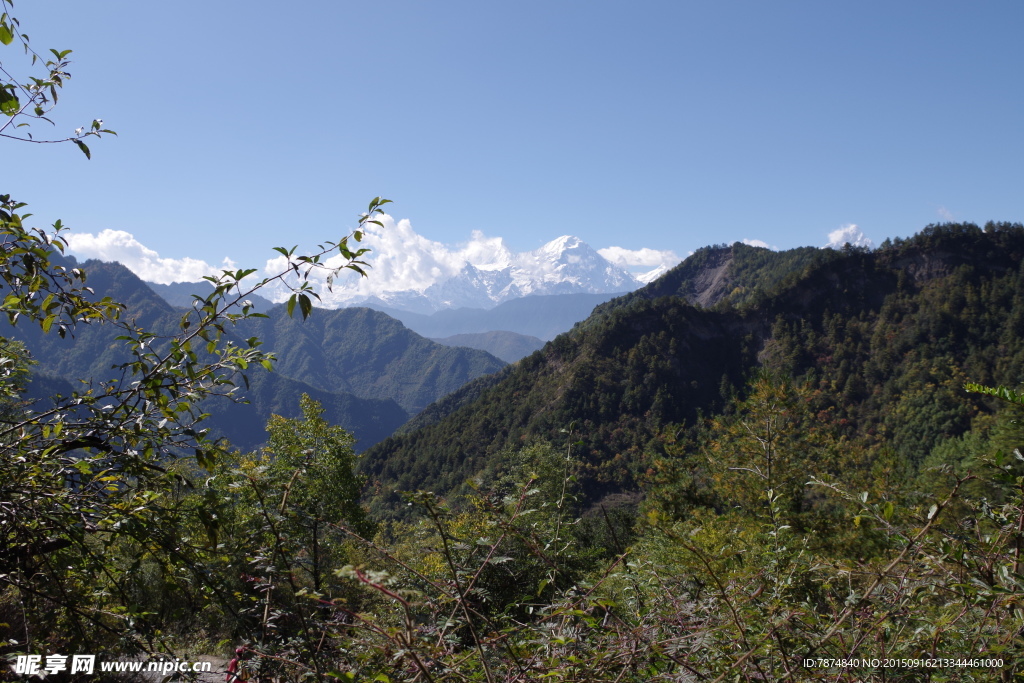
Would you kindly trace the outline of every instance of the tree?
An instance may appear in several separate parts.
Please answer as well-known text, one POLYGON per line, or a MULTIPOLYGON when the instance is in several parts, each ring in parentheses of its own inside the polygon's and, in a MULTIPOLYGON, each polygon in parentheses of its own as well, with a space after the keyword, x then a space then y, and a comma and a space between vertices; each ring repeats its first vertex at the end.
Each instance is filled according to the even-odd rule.
POLYGON ((711 420, 707 434, 706 457, 715 481, 715 489, 727 509, 737 505, 751 515, 774 518, 782 510, 785 524, 807 523, 816 501, 811 497, 807 482, 809 475, 828 476, 837 470, 838 442, 828 413, 813 414, 810 391, 787 380, 776 378, 764 371, 750 382, 746 399, 735 402, 733 413, 711 420))
MULTIPOLYGON (((106 550, 127 539, 172 562, 183 552, 161 520, 179 512, 169 491, 196 485, 171 464, 183 456, 193 456, 201 467, 211 467, 224 449, 203 427, 203 401, 218 397, 236 401, 248 370, 261 366, 271 370, 274 357, 262 351, 257 337, 235 345, 225 335, 234 323, 255 316, 246 298, 277 279, 292 288, 287 311, 309 316, 317 296, 309 281, 312 273, 326 270, 328 288, 339 271, 349 268, 365 276, 364 249, 357 247, 366 225, 374 222, 387 200, 375 197, 353 231, 305 256, 294 247, 275 249, 287 259, 284 271, 253 282, 254 269, 232 270, 208 278, 214 289, 181 317, 175 334, 160 337, 121 318, 125 307, 88 289, 85 271, 60 265, 58 257, 67 245, 60 220, 49 230, 30 227, 24 203, 0 194, 0 307, 11 324, 38 326, 42 332, 72 335, 80 324, 117 325, 132 359, 118 367, 114 379, 100 381, 87 378, 83 388, 66 396, 54 396, 48 405, 6 411, 0 426, 0 622, 14 623, 2 641, 29 650, 42 638, 65 644, 120 640, 146 649, 154 643, 132 631, 138 606, 131 600, 125 568, 112 565, 106 550), (101 596, 91 584, 92 577, 102 577, 106 588, 101 596), (326 264, 333 254, 341 257, 338 266, 326 264)), ((0 126, 0 137, 31 142, 44 141, 13 132, 48 118, 65 78, 69 51, 53 51, 54 60, 45 60, 32 50, 7 0, 0 0, 0 45, 9 46, 17 40, 34 66, 42 61, 46 74, 17 79, 6 62, 0 63, 0 113, 8 118, 0 126)), ((3 344, 8 353, 0 361, 6 402, 18 387, 26 359, 11 342, 3 344)), ((72 142, 90 156, 82 138, 109 132, 97 121, 70 138, 45 142, 72 142)))
MULTIPOLYGON (((79 582, 83 571, 107 573, 103 548, 125 533, 139 540, 159 524, 151 505, 164 490, 179 485, 182 475, 166 466, 175 459, 190 454, 203 467, 211 466, 224 448, 203 427, 202 401, 216 397, 239 401, 238 390, 251 366, 272 367, 273 356, 261 351, 259 339, 249 338, 243 347, 224 339, 232 323, 255 315, 243 301, 272 280, 298 275, 289 309, 298 306, 304 317, 310 313, 314 294, 307 281, 312 270, 323 267, 322 258, 336 250, 347 260, 342 267, 360 269, 362 249, 351 251, 347 240, 361 238, 360 230, 310 256, 296 256, 293 250, 281 249, 289 258, 288 270, 250 285, 243 283, 253 270, 226 271, 210 279, 215 289, 180 319, 177 334, 164 338, 117 319, 122 308, 114 302, 89 298, 82 271, 67 272, 50 261, 51 250, 63 246, 61 235, 22 229, 23 216, 6 211, 0 215, 0 235, 7 239, 0 255, 0 284, 6 291, 4 310, 10 320, 72 335, 79 323, 120 325, 120 340, 131 350, 132 360, 120 366, 118 379, 92 383, 68 396, 54 397, 50 407, 16 414, 0 426, 0 584, 16 588, 40 614, 55 614, 63 609, 79 634, 93 633, 87 622, 112 634, 120 630, 109 623, 109 608, 103 616, 82 607, 79 582)), ((361 226, 370 221, 385 201, 376 198, 360 221, 361 226)))
POLYGON ((339 427, 330 425, 324 420, 321 405, 304 394, 300 401, 303 419, 290 419, 275 415, 268 423, 269 443, 262 456, 268 479, 277 483, 275 489, 281 493, 278 509, 282 524, 297 552, 304 549, 305 555, 297 560, 316 592, 322 591, 328 564, 325 560, 330 551, 330 537, 337 537, 333 529, 341 523, 365 536, 370 535, 371 528, 364 509, 359 504, 365 479, 354 474, 354 437, 339 427))
MULTIPOLYGON (((176 566, 168 566, 151 553, 138 568, 144 570, 132 590, 155 618, 152 625, 166 631, 202 630, 212 640, 224 638, 246 643, 259 659, 260 675, 276 675, 292 668, 286 662, 302 662, 299 668, 322 676, 338 653, 335 647, 345 624, 345 610, 354 609, 360 595, 351 582, 334 577, 334 569, 353 562, 353 549, 346 530, 350 529, 368 538, 373 531, 359 502, 364 479, 354 473, 353 437, 339 427, 328 425, 317 402, 304 395, 300 400, 303 418, 293 420, 274 415, 267 424, 268 444, 261 452, 224 455, 191 490, 165 491, 158 504, 177 513, 165 516, 164 528, 171 528, 180 556, 176 566)), ((141 555, 137 540, 119 546, 117 556, 130 559, 141 555)))

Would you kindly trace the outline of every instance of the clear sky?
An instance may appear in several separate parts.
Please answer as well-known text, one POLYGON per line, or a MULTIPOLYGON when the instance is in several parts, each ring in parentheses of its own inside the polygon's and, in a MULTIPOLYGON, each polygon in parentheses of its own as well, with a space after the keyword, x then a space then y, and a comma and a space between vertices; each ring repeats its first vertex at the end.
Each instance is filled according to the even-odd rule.
MULTIPOLYGON (((273 246, 314 243, 340 236, 376 194, 394 199, 392 214, 429 240, 457 246, 478 230, 516 250, 532 249, 562 234, 574 234, 594 246, 672 250, 681 255, 706 244, 758 239, 778 248, 825 244, 831 231, 855 223, 874 243, 946 220, 1024 220, 1024 48, 1024 4, 1017 2, 618 2, 553 0, 505 2, 299 0, 291 3, 225 0, 158 2, 134 0, 20 0, 14 8, 36 49, 73 48, 72 77, 55 112, 59 135, 100 116, 120 137, 94 141, 92 162, 71 147, 2 142, 3 190, 28 203, 42 223, 60 217, 78 233, 123 230, 163 257, 261 266, 273 246)), ((5 68, 19 64, 13 46, 0 49, 5 68)))

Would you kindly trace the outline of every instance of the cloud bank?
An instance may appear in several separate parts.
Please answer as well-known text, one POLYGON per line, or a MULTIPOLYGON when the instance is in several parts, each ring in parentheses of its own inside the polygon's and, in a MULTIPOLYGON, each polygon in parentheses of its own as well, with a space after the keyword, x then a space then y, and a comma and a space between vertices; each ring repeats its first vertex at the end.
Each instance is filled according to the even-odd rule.
MULTIPOLYGON (((489 272, 522 266, 535 270, 538 266, 537 252, 514 253, 500 237, 489 236, 480 231, 473 231, 466 242, 449 245, 426 238, 415 231, 409 220, 386 215, 379 217, 384 226, 368 226, 360 245, 371 250, 363 259, 370 265, 366 279, 352 271, 343 270, 336 279, 333 292, 327 292, 323 284, 325 271, 310 276, 321 292, 323 306, 337 306, 353 300, 362 300, 395 292, 423 292, 432 286, 462 273, 470 266, 485 275, 489 272)), ((164 258, 137 240, 130 232, 108 229, 96 234, 69 234, 69 251, 79 257, 121 262, 144 280, 163 284, 185 281, 196 281, 236 265, 228 258, 218 266, 196 258, 164 258)), ((634 249, 612 246, 597 251, 601 256, 645 283, 674 266, 681 260, 672 250, 634 249)), ((276 256, 265 263, 260 276, 273 276, 285 271, 285 257, 276 256)), ((269 298, 282 302, 290 293, 287 287, 278 281, 262 293, 269 298)), ((346 262, 336 254, 325 261, 325 266, 341 267, 346 262)), ((545 247, 563 243, 562 237, 545 247)))
MULTIPOLYGON (((390 214, 378 218, 384 226, 368 225, 360 245, 371 250, 363 259, 369 264, 368 277, 364 278, 352 271, 343 271, 335 281, 334 292, 321 291, 322 302, 327 305, 339 304, 349 299, 376 296, 395 291, 423 291, 435 283, 458 274, 468 262, 482 270, 495 270, 506 267, 513 262, 515 256, 501 238, 489 237, 475 230, 467 242, 451 246, 425 238, 414 231, 408 218, 396 221, 390 214)), ((281 272, 286 264, 283 256, 266 261, 264 272, 271 275, 281 272)), ((344 259, 336 254, 325 261, 325 265, 333 268, 344 265, 344 259)), ((286 296, 285 288, 280 287, 271 293, 280 299, 286 296)), ((322 276, 318 274, 311 279, 322 281, 322 276)))
POLYGON ((596 250, 600 255, 610 262, 621 267, 629 269, 640 267, 650 269, 662 266, 671 267, 679 263, 681 259, 672 250, 656 250, 648 248, 643 248, 636 250, 632 250, 616 246, 596 250))
MULTIPOLYGON (((321 290, 325 306, 343 305, 348 301, 380 296, 393 292, 423 292, 433 285, 464 272, 468 265, 481 272, 498 271, 518 264, 534 252, 514 253, 501 238, 488 236, 480 231, 473 231, 467 241, 452 245, 443 244, 416 233, 408 219, 397 220, 390 215, 380 217, 383 227, 373 226, 366 230, 362 245, 370 249, 365 259, 370 264, 369 277, 363 278, 346 269, 336 280, 333 293, 321 290)), ((199 281, 205 276, 219 274, 221 270, 237 268, 229 257, 217 265, 195 258, 166 258, 141 243, 130 232, 106 229, 97 234, 81 233, 68 234, 69 251, 78 257, 120 262, 144 280, 162 284, 199 281)), ((611 264, 630 272, 639 282, 649 282, 679 263, 681 259, 674 251, 645 248, 632 249, 612 245, 596 251, 611 264)), ((856 224, 847 224, 829 233, 826 248, 840 249, 846 244, 871 248, 873 243, 856 224)), ((262 275, 275 276, 285 269, 285 258, 277 257, 266 261, 262 275)), ((284 300, 290 292, 278 282, 263 294, 269 298, 284 300)), ((751 246, 778 249, 763 240, 747 238, 741 241, 751 246)), ((343 259, 336 255, 325 261, 326 265, 334 267, 344 265, 343 259)), ((311 279, 322 285, 324 276, 318 274, 311 279)))
MULTIPOLYGON (((451 246, 428 239, 415 232, 409 220, 385 215, 379 218, 383 226, 367 226, 362 244, 371 250, 366 259, 371 267, 368 279, 347 271, 337 279, 334 292, 320 292, 325 305, 339 305, 349 300, 370 297, 381 297, 392 292, 423 292, 433 285, 460 274, 469 265, 479 271, 498 271, 519 265, 534 271, 545 262, 534 257, 545 249, 555 248, 564 243, 564 238, 558 238, 536 252, 514 253, 500 237, 491 237, 478 230, 472 232, 469 240, 451 246)), ((598 250, 598 254, 613 264, 626 270, 643 283, 651 273, 660 274, 681 261, 673 251, 661 251, 647 248, 631 249, 613 246, 598 250)), ((266 273, 279 272, 284 264, 283 258, 275 258, 265 264, 266 273)), ((332 257, 326 264, 333 266, 343 265, 341 257, 332 257)), ((283 299, 286 292, 282 289, 273 293, 279 299, 283 299)))
POLYGON ((169 284, 173 282, 193 282, 201 280, 205 276, 219 274, 222 269, 234 269, 236 264, 227 257, 218 267, 204 261, 188 257, 179 259, 163 258, 155 251, 142 244, 129 232, 106 229, 97 234, 83 233, 67 233, 69 251, 81 258, 119 262, 144 280, 160 284, 169 284))

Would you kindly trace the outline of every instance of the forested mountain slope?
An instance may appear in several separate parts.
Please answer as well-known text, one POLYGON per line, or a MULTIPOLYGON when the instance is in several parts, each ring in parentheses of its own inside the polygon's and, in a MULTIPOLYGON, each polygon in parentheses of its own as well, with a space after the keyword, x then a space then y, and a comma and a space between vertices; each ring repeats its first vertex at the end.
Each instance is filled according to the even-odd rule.
MULTIPOLYGON (((275 306, 260 297, 252 297, 253 310, 267 314, 267 318, 252 318, 239 325, 235 333, 241 338, 257 336, 266 348, 278 353, 277 371, 325 391, 346 392, 363 398, 394 399, 410 416, 474 378, 500 369, 505 363, 477 346, 434 342, 409 329, 395 318, 370 308, 317 309, 317 314, 305 320, 298 320, 286 315, 284 305, 275 306)), ((205 283, 177 283, 173 286, 146 284, 177 308, 193 298, 185 292, 203 292, 205 283)))
POLYGON ((704 307, 710 307, 724 301, 734 304, 743 303, 756 296, 763 296, 796 277, 807 268, 826 263, 840 256, 835 250, 804 247, 778 252, 737 242, 732 245, 709 246, 699 249, 677 266, 661 277, 644 287, 599 306, 597 312, 606 311, 639 299, 651 299, 663 296, 673 296, 704 307))
MULTIPOLYGON (((277 352, 279 359, 273 374, 257 368, 249 372, 248 406, 217 400, 204 407, 212 414, 208 426, 240 448, 253 448, 265 439, 264 426, 273 412, 288 417, 298 415, 299 397, 305 392, 323 403, 327 418, 354 433, 362 449, 390 434, 418 410, 476 377, 500 369, 505 363, 483 352, 437 344, 414 333, 383 314, 365 308, 317 312, 306 321, 292 320, 280 305, 268 312, 268 318, 252 319, 228 329, 228 335, 240 341, 256 335, 263 341, 263 348, 277 352)), ((111 378, 111 367, 128 359, 128 351, 115 326, 84 326, 75 330, 75 339, 43 334, 38 328, 15 327, 10 335, 24 341, 39 364, 33 369, 43 383, 47 377, 67 380, 111 378)), ((127 304, 123 318, 158 334, 175 332, 183 310, 174 308, 121 264, 90 261, 82 265, 96 294, 127 304)))
POLYGON ((426 488, 448 492, 468 478, 498 466, 503 450, 537 439, 563 443, 565 428, 583 443, 576 452, 587 463, 583 475, 592 494, 637 487, 650 455, 657 453, 666 428, 719 410, 757 367, 769 367, 813 385, 819 410, 832 410, 849 437, 885 438, 902 458, 918 463, 941 438, 965 432, 976 409, 962 394, 963 381, 1014 384, 1024 378, 1024 304, 1021 265, 1024 258, 1024 228, 1017 224, 988 224, 984 230, 972 225, 930 226, 911 239, 888 242, 873 253, 860 250, 798 250, 776 253, 743 245, 703 250, 661 279, 635 293, 600 307, 590 319, 506 371, 495 384, 475 383, 443 401, 451 409, 432 425, 388 439, 369 451, 363 463, 380 490, 426 488), (693 299, 714 305, 710 309, 692 304, 693 299))
POLYGON ((289 317, 281 305, 270 311, 267 319, 250 319, 238 326, 239 336, 258 336, 265 347, 278 353, 277 370, 284 375, 297 378, 324 390, 348 392, 360 397, 381 399, 392 398, 411 415, 477 377, 495 372, 505 366, 505 362, 483 351, 440 344, 420 336, 386 314, 367 308, 351 308, 332 310, 318 310, 305 321, 289 317))

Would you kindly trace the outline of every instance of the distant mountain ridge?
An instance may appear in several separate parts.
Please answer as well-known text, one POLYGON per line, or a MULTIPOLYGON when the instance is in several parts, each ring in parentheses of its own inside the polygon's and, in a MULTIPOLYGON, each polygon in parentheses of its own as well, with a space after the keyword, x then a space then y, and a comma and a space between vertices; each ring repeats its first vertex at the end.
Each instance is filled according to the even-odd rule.
MULTIPOLYGON (((176 282, 169 284, 162 284, 145 281, 147 285, 162 298, 171 305, 178 308, 190 308, 195 301, 195 295, 205 296, 211 293, 213 285, 206 280, 195 282, 176 282)), ((271 301, 254 293, 249 298, 252 304, 252 312, 265 313, 276 305, 271 301)))
POLYGON ((288 317, 282 304, 271 310, 267 319, 253 318, 237 324, 236 333, 242 337, 258 336, 266 349, 277 352, 276 371, 286 376, 297 378, 322 390, 347 392, 362 398, 394 400, 412 416, 437 399, 456 390, 469 380, 501 370, 507 363, 484 351, 440 344, 419 335, 385 314, 368 308, 318 309, 306 320, 288 317))
POLYGON ((457 334, 442 338, 431 338, 435 342, 449 346, 463 346, 486 351, 508 363, 513 363, 530 354, 541 349, 544 345, 543 341, 535 337, 508 331, 492 331, 488 332, 457 334))
POLYGON ((465 308, 441 310, 429 315, 410 312, 378 305, 368 306, 388 314, 419 334, 430 338, 495 331, 509 331, 547 341, 571 329, 577 323, 587 318, 597 306, 624 294, 624 292, 605 293, 582 293, 551 295, 535 295, 509 300, 491 309, 465 308))
MULTIPOLYGON (((423 338, 384 314, 368 309, 318 310, 305 322, 288 317, 282 304, 269 309, 267 318, 254 318, 227 329, 228 339, 261 338, 267 350, 277 352, 280 358, 273 373, 258 369, 249 374, 248 406, 213 400, 203 408, 212 414, 206 425, 240 449, 252 449, 264 441, 264 427, 272 412, 293 418, 298 415, 300 394, 307 393, 324 405, 326 418, 354 433, 360 450, 386 437, 422 408, 474 378, 502 369, 506 363, 480 350, 442 345, 423 338)), ((121 331, 112 325, 80 325, 66 340, 28 326, 9 327, 6 335, 23 341, 38 364, 32 370, 39 380, 31 395, 45 402, 46 390, 67 391, 67 380, 111 378, 111 367, 128 359, 125 343, 115 338, 121 331)), ((97 296, 108 296, 127 305, 125 317, 155 334, 176 334, 182 310, 173 307, 122 264, 88 261, 82 265, 97 296)))

